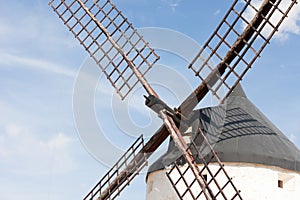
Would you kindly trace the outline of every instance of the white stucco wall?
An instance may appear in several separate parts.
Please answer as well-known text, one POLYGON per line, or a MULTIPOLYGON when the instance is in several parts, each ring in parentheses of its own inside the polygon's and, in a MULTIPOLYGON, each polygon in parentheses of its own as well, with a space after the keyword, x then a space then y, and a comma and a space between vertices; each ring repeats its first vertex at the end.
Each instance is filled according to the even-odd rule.
MULTIPOLYGON (((261 165, 249 164, 245 164, 225 163, 225 168, 228 173, 230 177, 233 177, 233 181, 236 187, 241 190, 241 194, 244 200, 300 200, 300 174, 292 171, 286 170, 276 167, 270 167, 261 165), (283 180, 283 188, 278 188, 278 180, 283 180)), ((152 173, 148 175, 147 182, 147 200, 179 200, 169 180, 166 175, 166 170, 161 170, 152 173)), ((212 166, 212 170, 217 169, 216 166, 212 166)), ((193 189, 197 190, 200 188, 195 188, 193 189)), ((218 177, 222 179, 222 176, 218 177)))

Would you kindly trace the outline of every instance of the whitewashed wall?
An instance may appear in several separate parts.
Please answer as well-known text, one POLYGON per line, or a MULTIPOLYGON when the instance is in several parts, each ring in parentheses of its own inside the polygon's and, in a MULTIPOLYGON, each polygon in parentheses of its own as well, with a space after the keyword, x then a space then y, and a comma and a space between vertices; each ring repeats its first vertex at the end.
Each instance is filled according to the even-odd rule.
MULTIPOLYGON (((233 181, 239 190, 241 190, 241 194, 244 200, 257 200, 255 199, 264 200, 300 200, 300 173, 290 171, 275 167, 271 167, 259 165, 251 164, 241 164, 225 163, 225 168, 228 173, 230 177, 233 177, 233 181), (283 180, 283 188, 278 188, 278 180, 283 180)), ((161 170, 152 173, 148 175, 147 182, 147 200, 179 200, 169 180, 166 175, 166 170, 161 170)), ((213 170, 217 170, 216 166, 212 166, 213 170)), ((195 187, 194 190, 198 190, 200 189, 195 187)), ((220 182, 225 182, 225 180, 220 180, 220 182)), ((190 197, 185 199, 191 199, 190 197)), ((222 179, 222 177, 218 177, 222 179)))

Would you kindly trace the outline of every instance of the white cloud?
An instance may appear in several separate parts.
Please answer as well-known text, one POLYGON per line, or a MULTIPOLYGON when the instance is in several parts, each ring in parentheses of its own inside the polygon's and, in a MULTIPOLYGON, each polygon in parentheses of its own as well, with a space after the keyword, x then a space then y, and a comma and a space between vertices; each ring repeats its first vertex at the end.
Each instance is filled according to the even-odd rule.
MULTIPOLYGON (((289 38, 290 34, 293 34, 300 35, 300 5, 296 4, 292 9, 289 14, 288 17, 283 23, 280 27, 278 32, 274 35, 274 38, 282 42, 283 42, 289 38)), ((275 26, 281 18, 283 16, 282 15, 279 11, 276 11, 273 15, 270 20, 275 26)), ((256 12, 252 9, 248 9, 244 14, 243 16, 247 19, 252 19, 256 12)), ((278 8, 283 9, 281 10, 286 11, 289 6, 291 2, 292 1, 282 1, 278 8)), ((272 30, 273 29, 270 25, 266 25, 266 26, 263 33, 265 36, 269 34, 272 30)), ((259 8, 263 1, 261 0, 254 0, 252 4, 257 8, 259 8)), ((245 27, 245 24, 242 25, 245 27)))
POLYGON ((56 133, 51 137, 46 139, 42 139, 43 136, 33 133, 25 128, 13 123, 6 125, 3 135, 2 133, 0 136, 0 162, 2 167, 6 167, 11 173, 30 176, 51 175, 67 173, 71 171, 75 168, 75 163, 71 156, 71 146, 73 141, 74 140, 62 133, 56 133))
MULTIPOLYGON (((279 31, 275 37, 282 41, 286 41, 284 40, 288 39, 289 35, 292 34, 300 35, 300 4, 296 4, 294 8, 291 11, 286 20, 282 25, 279 31)), ((283 1, 285 4, 289 2, 290 1, 283 1)))

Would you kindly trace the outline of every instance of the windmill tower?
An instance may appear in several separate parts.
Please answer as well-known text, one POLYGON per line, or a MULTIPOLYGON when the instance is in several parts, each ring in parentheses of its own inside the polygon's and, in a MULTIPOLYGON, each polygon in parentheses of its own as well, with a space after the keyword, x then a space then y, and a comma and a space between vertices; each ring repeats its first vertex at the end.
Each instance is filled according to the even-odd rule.
MULTIPOLYGON (((200 120, 203 125, 203 130, 222 163, 225 164, 227 173, 234 177, 234 182, 242 192, 243 199, 251 199, 280 200, 285 199, 294 200, 299 199, 300 191, 300 150, 258 110, 250 101, 239 84, 222 105, 195 110, 195 116, 193 126, 198 125, 200 120)), ((170 174, 174 182, 178 182, 179 193, 183 194, 187 188, 184 181, 179 177, 183 177, 188 184, 192 179, 189 170, 184 176, 180 176, 172 164, 177 163, 177 167, 183 171, 186 167, 186 165, 171 139, 167 152, 155 161, 149 168, 146 180, 147 182, 147 200, 155 199, 159 200, 170 199, 178 199, 173 187, 169 180, 165 174, 170 174)), ((187 143, 193 142, 199 149, 204 144, 195 135, 195 131, 186 136, 191 140, 187 143)), ((209 162, 209 168, 213 174, 219 169, 214 159, 209 162)), ((211 180, 211 174, 207 169, 202 172, 208 182, 211 180)), ((224 183, 226 177, 217 177, 219 183, 224 183)), ((197 160, 199 167, 203 168, 204 164, 202 160, 197 160)), ((210 159, 211 155, 207 154, 205 159, 207 164, 210 159)))
MULTIPOLYGON (((180 199, 243 199, 239 189, 243 186, 237 178, 232 179, 230 167, 225 167, 216 151, 219 153, 217 136, 212 140, 209 134, 218 134, 222 138, 222 132, 215 127, 211 127, 216 132, 209 132, 206 124, 201 117, 202 109, 198 112, 194 110, 198 103, 210 92, 219 99, 222 106, 229 101, 230 95, 261 53, 297 1, 293 0, 264 0, 259 5, 250 0, 239 1, 235 0, 220 24, 188 67, 200 78, 201 83, 186 99, 178 108, 172 109, 165 103, 153 89, 146 79, 146 74, 160 58, 155 52, 110 0, 53 0, 48 3, 101 69, 122 99, 126 98, 137 84, 141 84, 146 91, 145 104, 163 120, 163 126, 145 143, 143 137, 138 138, 128 150, 87 195, 84 199, 115 199, 121 192, 148 163, 148 159, 169 135, 175 149, 176 146, 176 158, 170 163, 162 162, 167 171, 163 171, 173 189, 173 193, 180 199), (245 16, 245 11, 251 11, 253 17, 245 16)), ((154 168, 153 173, 149 173, 148 178, 149 184, 153 178, 153 174, 160 168, 154 168)), ((155 199, 160 198, 154 194, 149 194, 148 199, 155 199)), ((220 106, 217 110, 221 113, 229 114, 226 109, 222 111, 220 106)), ((166 196, 161 195, 162 199, 177 198, 166 196)))

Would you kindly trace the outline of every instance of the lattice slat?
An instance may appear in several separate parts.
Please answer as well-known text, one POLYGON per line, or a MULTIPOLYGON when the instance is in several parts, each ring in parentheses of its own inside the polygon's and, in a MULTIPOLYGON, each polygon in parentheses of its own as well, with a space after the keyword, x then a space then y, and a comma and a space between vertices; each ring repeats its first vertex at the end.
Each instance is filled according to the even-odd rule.
POLYGON ((215 31, 189 66, 201 80, 206 83, 211 92, 222 102, 227 97, 260 55, 262 51, 269 42, 291 9, 297 2, 296 0, 267 0, 261 1, 241 0, 235 0, 231 7, 215 31), (214 80, 209 80, 209 74, 216 73, 214 80))
POLYGON ((144 146, 144 141, 141 135, 134 143, 107 173, 86 196, 83 200, 92 200, 97 199, 105 200, 107 199, 112 200, 116 198, 121 192, 132 180, 141 170, 147 163, 147 158, 143 155, 139 153, 144 146))
POLYGON ((133 88, 137 84, 139 80, 134 74, 128 62, 128 60, 138 69, 143 77, 159 58, 154 51, 143 38, 134 28, 110 0, 105 0, 101 1, 97 0, 52 0, 49 4, 57 14, 59 17, 103 71, 107 78, 117 91, 123 100, 133 88))
MULTIPOLYGON (((239 191, 235 186, 232 180, 229 176, 225 170, 224 166, 219 159, 217 155, 201 130, 200 129, 197 137, 203 141, 201 148, 197 147, 193 140, 188 148, 192 152, 195 159, 203 165, 200 172, 200 176, 203 180, 207 189, 208 189, 210 195, 210 199, 227 200, 232 199, 241 200, 242 198, 239 191), (207 160, 207 155, 211 156, 209 160, 207 160)), ((197 200, 206 199, 203 194, 203 192, 200 185, 193 175, 189 166, 185 165, 183 166, 175 163, 172 167, 167 173, 167 177, 168 177, 178 196, 182 200, 191 200, 189 199, 197 200)))

